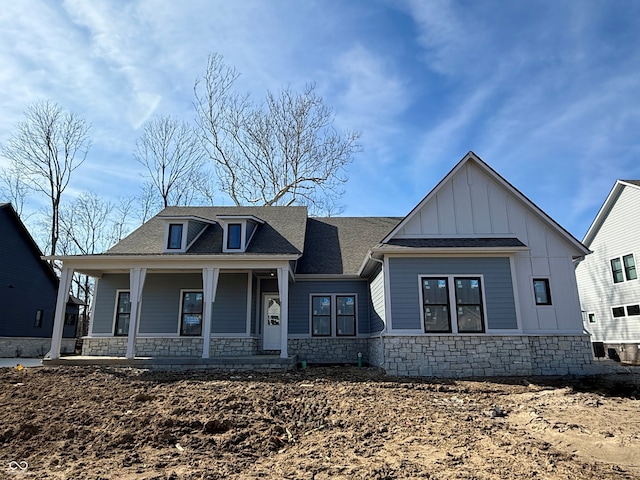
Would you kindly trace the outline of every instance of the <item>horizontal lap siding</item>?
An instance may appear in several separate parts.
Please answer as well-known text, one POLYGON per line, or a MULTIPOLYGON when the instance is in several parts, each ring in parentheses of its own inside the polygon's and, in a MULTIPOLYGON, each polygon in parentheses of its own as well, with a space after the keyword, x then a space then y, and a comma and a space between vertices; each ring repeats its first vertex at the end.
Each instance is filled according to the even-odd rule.
MULTIPOLYGON (((143 291, 139 334, 170 334, 174 335, 179 333, 180 297, 180 290, 202 290, 202 274, 147 274, 143 291)), ((247 273, 220 273, 216 297, 213 307, 212 326, 212 333, 246 333, 247 273)), ((129 290, 129 274, 105 274, 98 282, 92 334, 113 334, 113 323, 117 290, 129 290)))
POLYGON ((502 257, 492 258, 389 258, 389 267, 391 307, 393 329, 422 329, 420 312, 421 308, 418 277, 422 275, 464 275, 471 274, 484 275, 484 287, 486 302, 485 306, 489 329, 516 329, 517 325, 509 259, 502 257))
POLYGON ((385 311, 384 294, 384 275, 381 268, 379 269, 376 277, 372 280, 370 285, 371 299, 371 333, 383 331, 384 326, 385 311))
POLYGON ((231 333, 246 334, 247 302, 247 286, 248 280, 247 273, 220 273, 219 280, 215 301, 213 305, 212 328, 212 333, 223 333, 227 334, 231 333))
POLYGON ((310 335, 310 295, 315 294, 357 294, 357 334, 368 334, 370 330, 368 285, 366 281, 325 281, 299 281, 289 285, 289 320, 288 333, 294 335, 310 335))
POLYGON ((113 322, 115 309, 116 295, 116 290, 128 290, 130 286, 128 274, 105 274, 99 279, 96 293, 94 310, 93 315, 93 321, 92 334, 113 334, 113 322))

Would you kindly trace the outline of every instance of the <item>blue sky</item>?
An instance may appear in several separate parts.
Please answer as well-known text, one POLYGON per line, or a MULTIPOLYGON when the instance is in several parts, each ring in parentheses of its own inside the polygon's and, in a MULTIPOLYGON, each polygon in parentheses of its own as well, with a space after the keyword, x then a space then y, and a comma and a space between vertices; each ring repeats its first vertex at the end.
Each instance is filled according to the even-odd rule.
POLYGON ((640 3, 635 1, 497 1, 255 0, 128 1, 72 0, 63 2, 28 0, 4 3, 0 13, 0 142, 5 142, 28 104, 41 99, 52 100, 84 117, 92 126, 93 145, 87 161, 77 172, 68 196, 90 189, 104 197, 138 194, 143 178, 132 154, 142 124, 156 114, 171 114, 192 121, 193 82, 204 70, 209 52, 219 53, 242 73, 238 86, 258 99, 284 85, 298 90, 311 81, 335 113, 338 128, 362 131, 363 150, 350 166, 343 215, 405 215, 471 149, 580 240, 617 178, 640 179, 640 3))

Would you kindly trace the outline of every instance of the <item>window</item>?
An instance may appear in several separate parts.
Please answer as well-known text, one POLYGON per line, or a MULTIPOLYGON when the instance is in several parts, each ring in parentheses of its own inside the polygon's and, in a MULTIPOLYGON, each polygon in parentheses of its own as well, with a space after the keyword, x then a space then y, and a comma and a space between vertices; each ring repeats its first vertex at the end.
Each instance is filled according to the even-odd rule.
POLYGON ((337 336, 354 336, 356 332, 355 297, 353 296, 336 296, 336 306, 337 310, 336 319, 337 326, 336 331, 337 336))
POLYGON ((637 279, 637 275, 636 271, 635 262, 633 254, 628 254, 630 255, 622 256, 623 260, 624 268, 626 279, 628 281, 637 279))
POLYGON ((623 307, 613 307, 612 310, 613 317, 616 318, 624 317, 625 315, 625 308, 623 307))
POLYGON ((456 300, 457 312, 458 332, 463 333, 481 333, 484 331, 483 312, 481 293, 480 278, 455 278, 456 290, 456 300))
POLYGON ((312 332, 313 336, 331 336, 331 296, 312 296, 312 332))
POLYGON ((625 277, 627 281, 638 279, 637 278, 637 273, 633 254, 629 254, 624 256, 615 258, 610 261, 614 283, 620 283, 625 281, 625 277))
POLYGON ((444 333, 451 332, 451 325, 449 311, 449 295, 447 278, 423 278, 422 282, 424 317, 424 326, 426 332, 435 333, 444 333))
POLYGON ((182 244, 183 224, 169 224, 168 235, 167 249, 182 249, 182 244))
POLYGON ((188 336, 198 336, 202 334, 203 301, 203 292, 183 292, 182 297, 181 320, 181 335, 188 336))
POLYGON ((131 309, 130 296, 130 291, 122 291, 118 293, 116 308, 115 330, 114 335, 117 336, 128 336, 129 324, 131 309))
POLYGON ((34 327, 39 328, 43 327, 42 326, 43 317, 44 311, 42 310, 37 310, 36 312, 34 324, 34 327))
POLYGON ((76 325, 77 319, 77 314, 73 313, 65 313, 65 316, 64 325, 71 326, 76 325))
POLYGON ((311 298, 311 328, 312 336, 322 336, 327 337, 334 336, 356 336, 357 332, 357 323, 356 318, 357 304, 355 295, 329 294, 331 295, 313 295, 311 298))
POLYGON ((482 297, 482 282, 481 277, 422 277, 421 282, 424 329, 426 333, 454 333, 453 325, 455 325, 455 333, 481 333, 485 332, 484 321, 484 311, 482 297), (450 308, 453 301, 456 308, 450 308))
POLYGON ((533 279, 534 294, 535 300, 535 305, 551 305, 552 303, 550 291, 549 279, 543 278, 545 279, 533 279))
POLYGON ((626 307, 628 316, 636 316, 640 315, 640 305, 636 304, 637 305, 630 305, 626 307))
POLYGON ((227 243, 227 249, 241 249, 241 237, 242 225, 238 223, 228 224, 227 243))
POLYGON ((588 316, 588 322, 591 323, 596 323, 596 318, 595 313, 589 313, 588 316))

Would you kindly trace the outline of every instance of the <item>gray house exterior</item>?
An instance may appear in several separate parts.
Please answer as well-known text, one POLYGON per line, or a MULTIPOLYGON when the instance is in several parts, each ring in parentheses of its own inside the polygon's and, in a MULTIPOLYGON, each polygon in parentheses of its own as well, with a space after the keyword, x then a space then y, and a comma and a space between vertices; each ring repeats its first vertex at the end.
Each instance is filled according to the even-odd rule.
MULTIPOLYGON (((53 322, 58 286, 58 280, 51 266, 41 258, 42 254, 16 213, 10 203, 0 204, 0 301, 0 357, 19 357, 42 356, 49 350, 53 328, 53 322)), ((64 352, 72 352, 75 345, 75 327, 78 316, 78 306, 73 304, 65 306, 66 320, 63 331, 64 340, 62 347, 64 352)))
MULTIPOLYGON (((97 278, 96 296, 89 334, 83 341, 83 354, 91 356, 142 357, 188 357, 206 359, 267 355, 313 363, 356 363, 360 354, 364 362, 384 368, 389 374, 457 377, 464 376, 581 373, 592 361, 589 338, 583 331, 572 260, 586 256, 589 251, 471 151, 452 170, 406 217, 309 217, 305 207, 169 207, 105 253, 99 255, 63 257, 62 282, 68 282, 75 270, 97 278)), ((54 329, 51 358, 58 358, 58 330, 54 329)), ((58 302, 62 304, 66 297, 59 293, 58 302)))

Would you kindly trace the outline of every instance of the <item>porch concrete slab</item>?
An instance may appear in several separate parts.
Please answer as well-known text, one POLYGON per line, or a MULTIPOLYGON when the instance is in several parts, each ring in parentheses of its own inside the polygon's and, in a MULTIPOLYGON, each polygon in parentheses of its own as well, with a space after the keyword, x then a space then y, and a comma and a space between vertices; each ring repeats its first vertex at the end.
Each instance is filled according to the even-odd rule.
POLYGON ((25 367, 39 367, 43 366, 42 359, 40 358, 23 358, 15 357, 13 358, 0 358, 0 368, 15 368, 19 364, 25 367))
POLYGON ((130 359, 123 357, 91 356, 68 356, 55 359, 44 359, 42 363, 46 366, 62 365, 73 366, 84 366, 93 365, 130 367, 148 369, 214 369, 218 368, 231 370, 235 368, 242 369, 290 369, 295 367, 297 362, 297 356, 291 356, 283 359, 276 355, 254 355, 250 356, 237 356, 213 357, 208 359, 192 357, 137 357, 130 359))

